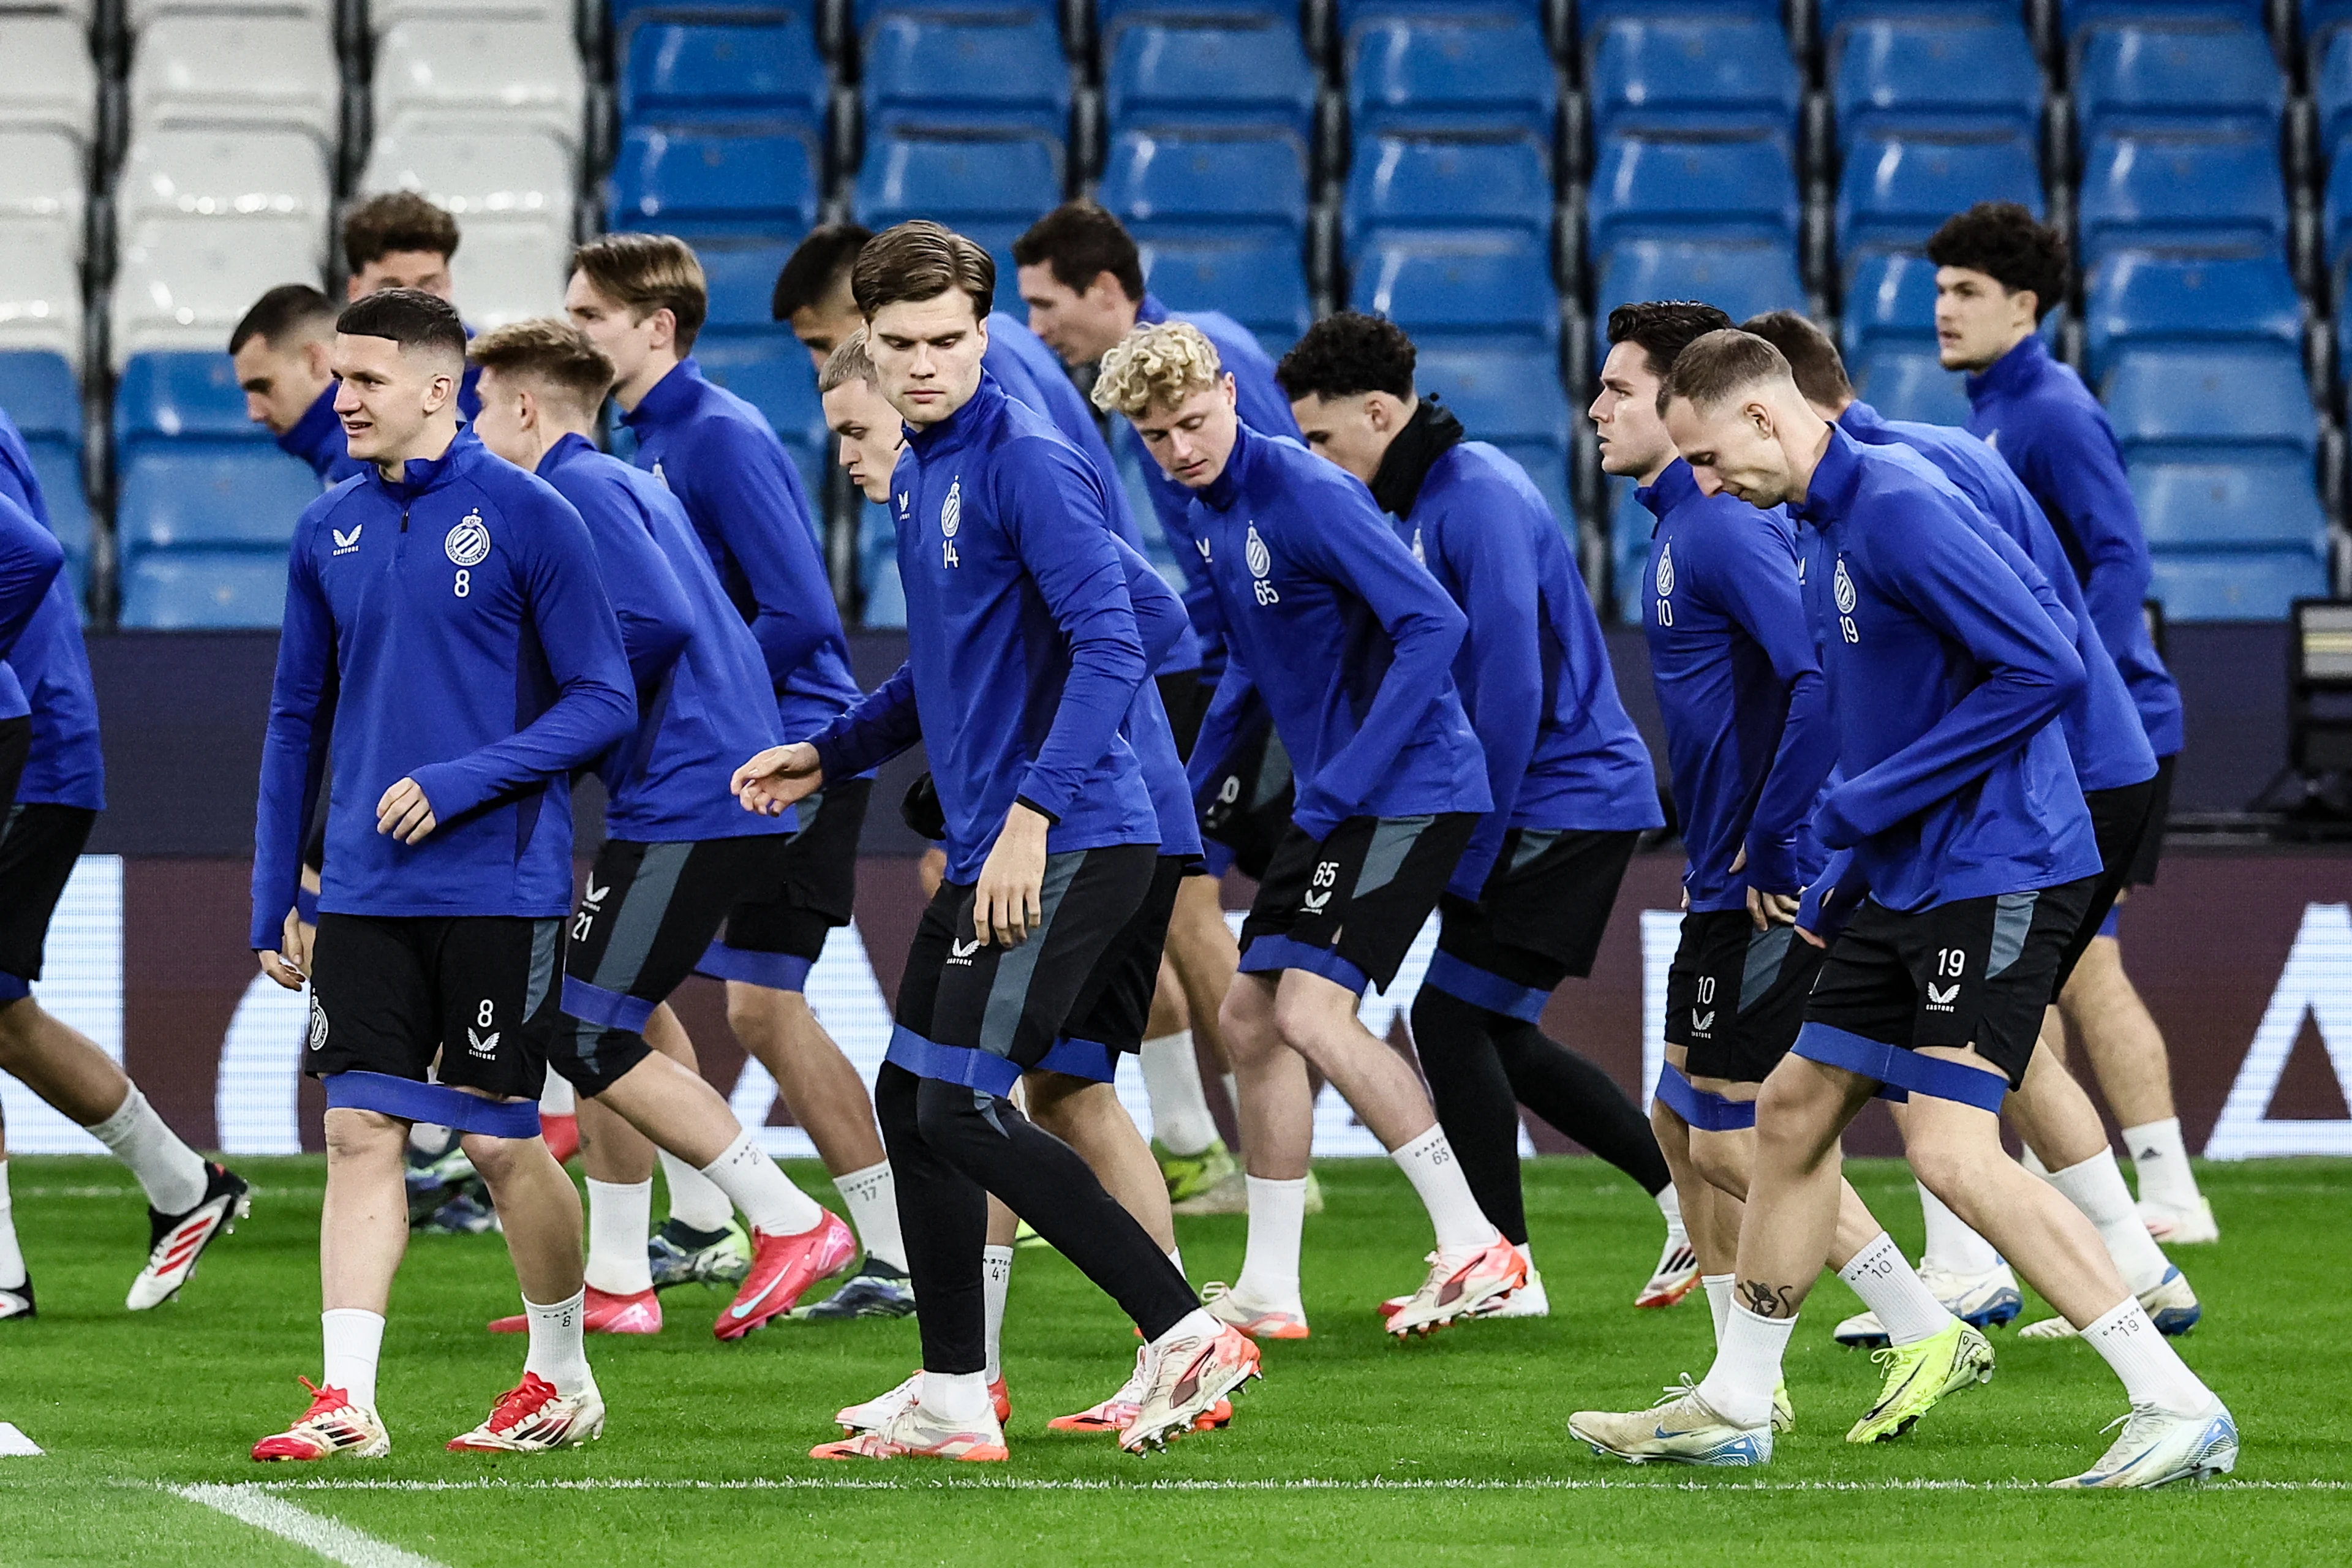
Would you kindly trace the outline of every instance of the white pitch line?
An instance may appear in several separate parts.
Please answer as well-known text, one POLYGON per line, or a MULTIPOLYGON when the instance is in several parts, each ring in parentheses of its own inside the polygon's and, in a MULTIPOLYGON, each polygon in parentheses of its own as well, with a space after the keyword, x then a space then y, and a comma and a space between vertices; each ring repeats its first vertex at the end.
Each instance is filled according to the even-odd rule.
POLYGON ((438 1563, 377 1539, 339 1521, 299 1508, 254 1482, 229 1485, 196 1484, 168 1489, 176 1495, 291 1542, 347 1568, 444 1568, 438 1563))
MULTIPOLYGON (((662 1490, 907 1491, 979 1490, 1059 1492, 1433 1491, 1729 1491, 1806 1493, 1994 1492, 2046 1490, 2045 1483, 2023 1479, 1995 1481, 1941 1479, 1726 1481, 1537 1478, 1522 1479, 1324 1479, 1105 1480, 1014 1478, 948 1480, 782 1477, 719 1480, 614 1478, 428 1480, 316 1479, 207 1488, 213 1491, 383 1491, 412 1492, 662 1490)), ((2288 1492, 2339 1492, 2352 1490, 2352 1480, 2217 1480, 2204 1484, 2207 1491, 2288 1492)))

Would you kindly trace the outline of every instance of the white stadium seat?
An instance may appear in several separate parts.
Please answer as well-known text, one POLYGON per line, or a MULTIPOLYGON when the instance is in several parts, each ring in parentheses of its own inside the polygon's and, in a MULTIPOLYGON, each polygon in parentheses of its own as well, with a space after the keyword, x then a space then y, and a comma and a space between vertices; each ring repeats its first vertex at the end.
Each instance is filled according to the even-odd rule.
POLYGON ((403 135, 415 131, 473 130, 508 132, 529 128, 542 130, 575 152, 581 141, 587 86, 572 28, 545 23, 414 20, 394 26, 378 45, 372 102, 377 135, 403 135))
POLYGON ((0 14, 0 126, 54 126, 86 145, 94 138, 99 96, 99 77, 89 49, 86 24, 68 16, 0 14))
POLYGON ((324 154, 316 141, 299 131, 154 130, 142 134, 129 148, 116 187, 116 218, 121 233, 132 242, 145 223, 158 218, 208 217, 232 223, 261 218, 295 219, 311 226, 315 269, 324 270, 333 208, 332 187, 324 154))
POLYGON ((332 28, 337 9, 335 0, 127 0, 127 23, 133 33, 140 32, 163 16, 302 16, 323 28, 332 28))
POLYGON ((499 219, 527 217, 544 219, 568 234, 572 228, 576 187, 572 154, 566 146, 541 132, 448 132, 418 128, 375 139, 358 187, 362 194, 416 190, 467 224, 478 218, 499 219))
POLYGON ((276 285, 295 281, 320 284, 313 224, 301 219, 257 217, 232 224, 202 217, 152 218, 123 251, 112 289, 110 349, 117 371, 136 353, 162 350, 224 351, 233 326, 261 294, 276 285))
POLYGON ((129 89, 134 136, 163 127, 276 127, 307 131, 330 153, 339 145, 341 110, 339 69, 330 33, 317 23, 294 16, 233 18, 165 16, 153 23, 136 41, 129 89))
POLYGON ((404 21, 421 18, 466 21, 529 21, 575 28, 578 16, 572 0, 372 0, 367 12, 372 32, 380 38, 394 26, 404 21))
POLYGON ((479 331, 530 317, 561 314, 572 238, 569 229, 559 229, 551 223, 519 220, 470 222, 465 227, 460 248, 452 264, 455 295, 468 324, 479 331))
POLYGON ((54 224, 0 222, 0 350, 43 350, 62 355, 79 374, 83 355, 83 310, 79 270, 72 255, 59 246, 54 224))
POLYGON ((58 129, 0 129, 0 220, 12 226, 49 225, 62 245, 77 261, 84 255, 86 203, 83 151, 77 142, 58 129))

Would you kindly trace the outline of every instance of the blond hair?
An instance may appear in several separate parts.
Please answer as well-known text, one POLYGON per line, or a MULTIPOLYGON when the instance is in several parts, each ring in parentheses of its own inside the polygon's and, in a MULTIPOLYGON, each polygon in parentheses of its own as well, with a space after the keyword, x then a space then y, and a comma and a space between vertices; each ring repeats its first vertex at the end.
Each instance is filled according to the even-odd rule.
POLYGON ((530 376, 562 393, 582 411, 594 413, 615 380, 613 363, 580 329, 558 318, 543 317, 516 321, 487 331, 471 342, 467 357, 484 369, 496 371, 501 376, 530 376))
POLYGON ((818 377, 818 390, 821 396, 854 381, 861 381, 878 390, 878 379, 867 351, 866 331, 860 327, 831 352, 818 377))
POLYGON ((1092 394, 1093 403, 1101 410, 1137 417, 1154 405, 1174 405, 1192 394, 1216 386, 1223 372, 1216 348, 1198 329, 1188 323, 1171 321, 1139 328, 1115 345, 1104 355, 1092 394))

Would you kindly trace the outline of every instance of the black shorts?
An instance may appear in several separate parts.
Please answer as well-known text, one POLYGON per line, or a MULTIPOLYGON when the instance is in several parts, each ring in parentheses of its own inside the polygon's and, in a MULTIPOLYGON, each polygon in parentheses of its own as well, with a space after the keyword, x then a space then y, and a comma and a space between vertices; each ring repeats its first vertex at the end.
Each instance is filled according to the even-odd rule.
POLYGON ((1446 893, 1440 895, 1441 933, 1425 983, 1493 1012, 1536 1022, 1552 991, 1567 977, 1589 975, 1639 836, 1636 832, 1513 828, 1507 833, 1478 901, 1446 893))
POLYGON ((29 984, 41 976, 47 932, 57 904, 77 864, 99 814, 87 809, 49 803, 9 806, 0 837, 0 995, 12 999, 27 994, 29 984), (20 984, 7 986, 8 978, 20 984))
POLYGON ((1866 899, 1834 942, 1815 981, 1803 1017, 1879 1045, 1901 1048, 1972 1047, 2017 1089, 2033 1053, 2061 955, 2081 921, 2095 879, 2087 878, 2043 890, 1956 900, 1913 913, 1899 913, 1866 899))
POLYGON ((1792 1047, 1804 1016, 1805 1005, 1826 954, 1822 948, 1796 936, 1792 926, 1778 925, 1759 934, 1745 909, 1686 913, 1668 977, 1663 1039, 1686 1048, 1685 1076, 1759 1084, 1792 1047))
POLYGON ((2132 877, 2141 845, 2149 832, 2162 829, 2152 818, 2158 781, 2166 776, 2160 772, 2155 778, 2138 784, 2087 793, 2084 798, 2091 816, 2103 868, 2094 884, 2082 921, 2062 954, 2052 1000, 2063 990, 2091 941, 2100 933, 2118 897, 2132 877))
POLYGON ((376 917, 321 912, 313 954, 312 1012, 304 1070, 315 1078, 355 1070, 425 1082, 438 1056, 437 1082, 502 1098, 536 1100, 541 1094, 550 1044, 561 1018, 557 973, 563 923, 560 918, 484 917, 376 917))
POLYGON ((2158 758, 2146 826, 2133 853, 2127 886, 2147 886, 2156 883, 2165 836, 2168 821, 2178 753, 2158 758))
POLYGON ((1006 1095, 1022 1071, 1038 1067, 1072 1019, 1089 1016, 1108 980, 1105 955, 1130 924, 1153 885, 1160 860, 1156 845, 1127 845, 1048 855, 1042 893, 1043 921, 1020 945, 1006 949, 973 934, 973 885, 943 882, 918 922, 898 996, 894 1035, 886 1059, 918 1076, 963 1084, 992 1095, 1006 1095))
POLYGON ((713 978, 740 981, 784 991, 800 991, 831 930, 849 923, 854 908, 858 851, 873 780, 856 778, 831 784, 799 805, 800 829, 792 838, 779 875, 766 888, 752 892, 728 913, 724 932, 699 959, 695 971, 713 978))
POLYGON ((32 721, 29 714, 0 721, 0 806, 13 805, 30 752, 32 738, 32 721))
POLYGON ((1385 989, 1440 897, 1476 824, 1476 813, 1450 813, 1394 818, 1349 817, 1319 844, 1294 826, 1275 853, 1240 935, 1241 972, 1262 973, 1298 968, 1360 992, 1368 987, 1385 989))
POLYGON ((1221 875, 1227 864, 1259 882, 1266 878, 1274 856, 1290 833, 1295 783, 1286 751, 1268 719, 1261 718, 1255 732, 1236 744, 1223 766, 1211 778, 1200 797, 1207 802, 1201 814, 1201 830, 1207 846, 1212 871, 1221 875))
POLYGON ((550 1047, 549 1063, 583 1095, 599 1095, 651 1053, 642 1035, 650 1012, 692 973, 723 920, 749 890, 775 887, 790 852, 791 836, 779 833, 694 842, 605 841, 572 918, 560 1005, 565 1016, 550 1047))
POLYGON ((1159 856, 1149 889, 1140 904, 1098 963, 1099 989, 1089 1007, 1065 1026, 1063 1036, 1038 1064, 1039 1068, 1106 1082, 1115 1079, 1118 1056, 1139 1051, 1157 985, 1169 926, 1181 883, 1197 862, 1192 856, 1159 856))
POLYGON ((1181 762, 1189 760, 1196 741, 1213 692, 1211 686, 1201 679, 1201 672, 1195 668, 1160 673, 1154 679, 1181 762))

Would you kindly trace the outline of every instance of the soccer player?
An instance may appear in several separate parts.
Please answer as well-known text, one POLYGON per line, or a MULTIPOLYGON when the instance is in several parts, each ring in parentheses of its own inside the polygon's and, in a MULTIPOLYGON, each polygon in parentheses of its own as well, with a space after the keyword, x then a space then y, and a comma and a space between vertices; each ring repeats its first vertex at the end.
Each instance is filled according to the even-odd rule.
POLYGON ((1362 484, 1290 441, 1254 431, 1237 415, 1235 382, 1197 327, 1172 321, 1139 330, 1107 353, 1093 394, 1097 405, 1128 416, 1156 462, 1195 495, 1187 526, 1211 574, 1226 641, 1226 665, 1191 766, 1196 796, 1253 692, 1270 710, 1297 775, 1291 832, 1275 854, 1241 937, 1241 968, 1221 1017, 1239 1079, 1251 1220, 1244 1271, 1229 1290, 1211 1287, 1213 1312, 1256 1337, 1304 1338, 1309 1330, 1300 1293, 1299 1243, 1312 1125, 1307 1065, 1332 1082, 1410 1179, 1430 1215, 1437 1244, 1423 1285, 1387 1321, 1391 1333, 1420 1334, 1492 1310, 1527 1282, 1528 1262, 1483 1212, 1413 1071, 1357 1018, 1361 990, 1389 984, 1492 802, 1482 752, 1449 673, 1465 630, 1463 614, 1391 529, 1362 484))
POLYGON ((269 289, 248 310, 232 332, 228 346, 238 384, 245 393, 249 421, 268 427, 282 449, 310 466, 324 486, 330 486, 366 470, 367 464, 350 455, 340 419, 334 410, 335 390, 331 368, 336 310, 324 294, 307 284, 284 284, 269 289))
POLYGON ((352 450, 375 467, 315 500, 298 523, 257 805, 251 941, 264 972, 291 990, 304 980, 292 929, 302 833, 330 756, 333 771, 306 1070, 324 1081, 329 1169, 320 1241, 325 1373, 302 1417, 254 1447, 257 1460, 387 1453, 374 1385, 390 1288, 406 1240, 401 1160, 411 1123, 452 1127, 495 1198, 530 1322, 524 1377, 452 1448, 541 1452, 599 1435, 604 1406, 583 1352, 580 1199, 539 1135, 537 1102, 558 1014, 557 964, 571 889, 569 775, 630 735, 636 713, 622 639, 580 515, 548 486, 492 457, 456 417, 466 338, 455 310, 436 297, 404 288, 362 298, 338 318, 338 409, 352 450))
MULTIPOLYGON (((722 591, 679 502, 652 476, 596 449, 591 437, 613 377, 610 361, 569 322, 538 319, 498 328, 474 341, 484 407, 476 430, 490 451, 547 481, 582 513, 613 601, 640 699, 637 734, 603 759, 607 836, 571 922, 562 1008, 550 1061, 584 1097, 707 1176, 751 1220, 753 1264, 736 1298, 713 1326, 719 1340, 738 1339, 792 1310, 809 1286, 848 1265, 857 1250, 849 1228, 793 1184, 697 1070, 649 1047, 642 1032, 655 1009, 691 973, 731 908, 781 879, 794 820, 745 814, 731 796, 732 759, 781 740, 767 670, 759 646, 722 591)), ((589 1331, 658 1332, 662 1313, 646 1264, 652 1152, 631 1147, 627 1182, 591 1179, 590 1220, 618 1232, 603 1248, 591 1244, 585 1313, 589 1331)), ((493 1331, 521 1331, 526 1320, 494 1322, 493 1331)))
POLYGON ((1494 810, 1481 820, 1442 898, 1439 947, 1412 1009, 1412 1036, 1439 1118, 1483 1210, 1529 1261, 1528 1282, 1497 1315, 1547 1316, 1548 1301, 1532 1258, 1519 1179, 1517 1102, 1632 1176, 1665 1211, 1670 1235, 1658 1270, 1636 1304, 1672 1305, 1696 1279, 1669 1172, 1647 1121, 1606 1072, 1540 1032, 1541 1009, 1563 978, 1588 974, 1640 831, 1663 826, 1650 758, 1619 700, 1601 633, 1559 523, 1517 464, 1490 445, 1465 441, 1460 420, 1433 400, 1415 395, 1413 342, 1385 318, 1344 311, 1314 324, 1276 371, 1309 448, 1364 482, 1398 532, 1465 613, 1468 628, 1454 666, 1454 683, 1483 746, 1494 810))
MULTIPOLYGON (((2103 868, 2080 926, 2068 942, 2056 978, 2061 994, 2130 873, 2154 797, 2157 765, 2128 689, 2099 637, 2057 537, 2029 491, 1995 452, 1960 430, 1885 418, 1854 397, 1835 344, 1813 323, 1793 311, 1775 311, 1745 325, 1780 349, 1801 393, 1815 411, 1865 445, 1902 445, 1927 458, 1973 505, 1988 525, 2026 553, 2038 572, 2028 585, 2054 598, 2086 675, 2084 689, 2061 715, 2068 746, 2095 828, 2103 868)), ((2051 1181, 2095 1223, 2122 1275, 2163 1332, 2184 1333, 2199 1321, 2200 1305, 2182 1273, 2167 1259, 2138 1216, 2096 1112, 2052 1046, 2007 1109, 2051 1181)), ((1970 1321, 2006 1321, 2021 1305, 2009 1265, 1922 1185, 1928 1236, 1920 1271, 1940 1300, 1970 1321)), ((1866 1313, 1837 1329, 1845 1343, 1876 1343, 1879 1325, 1866 1313)), ((2063 1317, 2052 1317, 2020 1331, 2028 1337, 2066 1337, 2074 1331, 2063 1317)), ((2043 1044, 2063 1037, 2055 1012, 2044 1016, 2043 1044)))
MULTIPOLYGON (((1219 1136, 1204 1096, 1193 1042, 1198 1030, 1214 1060, 1223 1056, 1213 1021, 1237 963, 1235 942, 1223 918, 1213 881, 1203 873, 1181 884, 1168 951, 1139 1056, 1153 1121, 1157 1154, 1171 1199, 1197 1206, 1238 1176, 1238 1168, 1219 1136)), ((1102 480, 1112 525, 1124 542, 1139 552, 1144 548, 1122 480, 1096 416, 1048 345, 1015 317, 991 311, 984 366, 1007 393, 1043 415, 1084 455, 1102 480)), ((772 303, 774 319, 787 322, 823 369, 827 353, 863 326, 849 288, 851 267, 871 231, 854 224, 824 225, 797 248, 779 275, 772 303)), ((1187 755, 1206 700, 1201 643, 1189 628, 1153 672, 1181 757, 1187 755)))
MULTIPOLYGON (((13 748, 13 802, 0 839, 0 1067, 96 1137, 131 1169, 148 1200, 151 1232, 148 1260, 132 1283, 125 1304, 134 1311, 170 1300, 189 1279, 208 1247, 250 1208, 247 1182, 195 1152, 163 1122, 137 1088, 94 1043, 46 1011, 29 989, 40 976, 47 926, 105 798, 95 691, 68 574, 57 569, 29 606, 19 605, 6 617, 10 636, 0 689, 17 688, 30 713, 26 739, 13 748)), ((45 497, 23 437, 0 409, 0 505, 47 537, 49 524, 45 497)), ((0 1146, 0 1320, 33 1316, 37 1304, 9 1215, 4 1146, 0 1146)), ((57 548, 24 535, 22 554, 27 561, 57 548)))
POLYGON ((2132 1405, 2122 1433, 2100 1461, 2059 1486, 2146 1487, 2234 1468, 2238 1441, 2231 1416, 2157 1331, 2082 1214, 2001 1152, 1998 1117, 2004 1098, 2022 1081, 2057 969, 2097 878, 2099 855, 2056 718, 2084 681, 2081 662, 2034 595, 1969 520, 1968 501, 1916 453, 1860 444, 1808 408, 1778 350, 1754 334, 1718 330, 1683 349, 1667 380, 1666 425, 1699 487, 1764 507, 1785 504, 1808 531, 1805 594, 1839 725, 1841 781, 1821 801, 1813 827, 1833 858, 1799 915, 1800 932, 1833 937, 1795 1046, 1769 1076, 1758 1101, 1756 1161, 1740 1237, 1735 1300, 1706 1379, 1673 1402, 1631 1414, 1578 1413, 1570 1430, 1601 1453, 1702 1464, 1769 1463, 1772 1396, 1787 1342, 1838 1221, 1840 1133, 1870 1095, 1883 1089, 1907 1096, 1903 1131, 1913 1167, 1962 1217, 1989 1237, 2118 1372, 2132 1405))
POLYGON ((1159 856, 1151 793, 1120 727, 1146 675, 1154 641, 1173 641, 1182 616, 1165 595, 1145 633, 1096 475, 1040 416, 1005 395, 982 366, 995 268, 985 249, 933 224, 916 221, 879 234, 860 251, 852 282, 882 390, 912 431, 893 479, 899 562, 909 601, 909 660, 892 679, 814 739, 752 758, 736 775, 746 806, 773 811, 837 773, 870 767, 921 739, 933 763, 949 849, 949 874, 918 929, 898 999, 898 1027, 877 1088, 922 1310, 923 1371, 917 1399, 881 1427, 813 1450, 820 1458, 1004 1458, 1003 1433, 986 1390, 982 1270, 986 1193, 994 1194, 1117 1300, 1145 1337, 1151 1374, 1120 1444, 1141 1450, 1183 1431, 1258 1370, 1255 1347, 1204 1313, 1179 1269, 1069 1147, 1032 1125, 1004 1095, 1099 998, 1101 963, 1145 901, 1159 856))
MULTIPOLYGON (((860 698, 806 495, 797 468, 757 408, 704 379, 690 353, 708 310, 707 283, 693 250, 671 236, 613 233, 582 246, 574 256, 565 310, 616 368, 614 396, 638 443, 635 458, 679 500, 724 588, 763 651, 784 739, 801 739, 822 728, 860 698)), ((696 968, 725 982, 730 1025, 748 1052, 767 1068, 833 1175, 866 1250, 865 1264, 831 1298, 806 1310, 815 1319, 905 1315, 914 1310, 891 1174, 865 1083, 810 1009, 803 988, 831 930, 852 919, 858 843, 873 781, 863 774, 833 776, 820 796, 804 805, 781 874, 770 887, 739 903, 696 968)), ((655 1284, 742 1279, 742 1243, 731 1234, 729 1205, 675 1154, 663 1159, 672 1213, 652 1245, 655 1284)), ((691 1047, 666 1007, 652 1019, 656 1045, 690 1063, 691 1047)))
MULTIPOLYGON (((2097 630, 2129 688, 2158 764, 2153 801, 2130 868, 2130 885, 2154 883, 2183 731, 2180 695, 2153 644, 2143 612, 2153 569, 2121 453, 2104 411, 2075 371, 2053 358, 2037 325, 2064 296, 2068 265, 2065 237, 2015 203, 1982 203, 1944 223, 1927 247, 1937 269, 1937 330, 1943 365, 1969 372, 1969 431, 1990 444, 2023 481, 2057 532, 2097 630)), ((2058 1002, 2065 1023, 2079 1036, 2135 1163, 2142 1218, 2159 1239, 2178 1246, 2218 1240, 2218 1227, 2189 1163, 2174 1102, 2165 1041, 2122 965, 2113 913, 2084 952, 2058 1002)))
MULTIPOLYGON (((346 298, 352 302, 383 289, 415 289, 455 304, 455 286, 452 267, 462 236, 452 215, 416 192, 404 190, 371 196, 358 203, 345 216, 341 232, 346 267, 346 298)), ((461 419, 471 420, 478 411, 475 368, 468 364, 461 380, 457 405, 461 419)))

